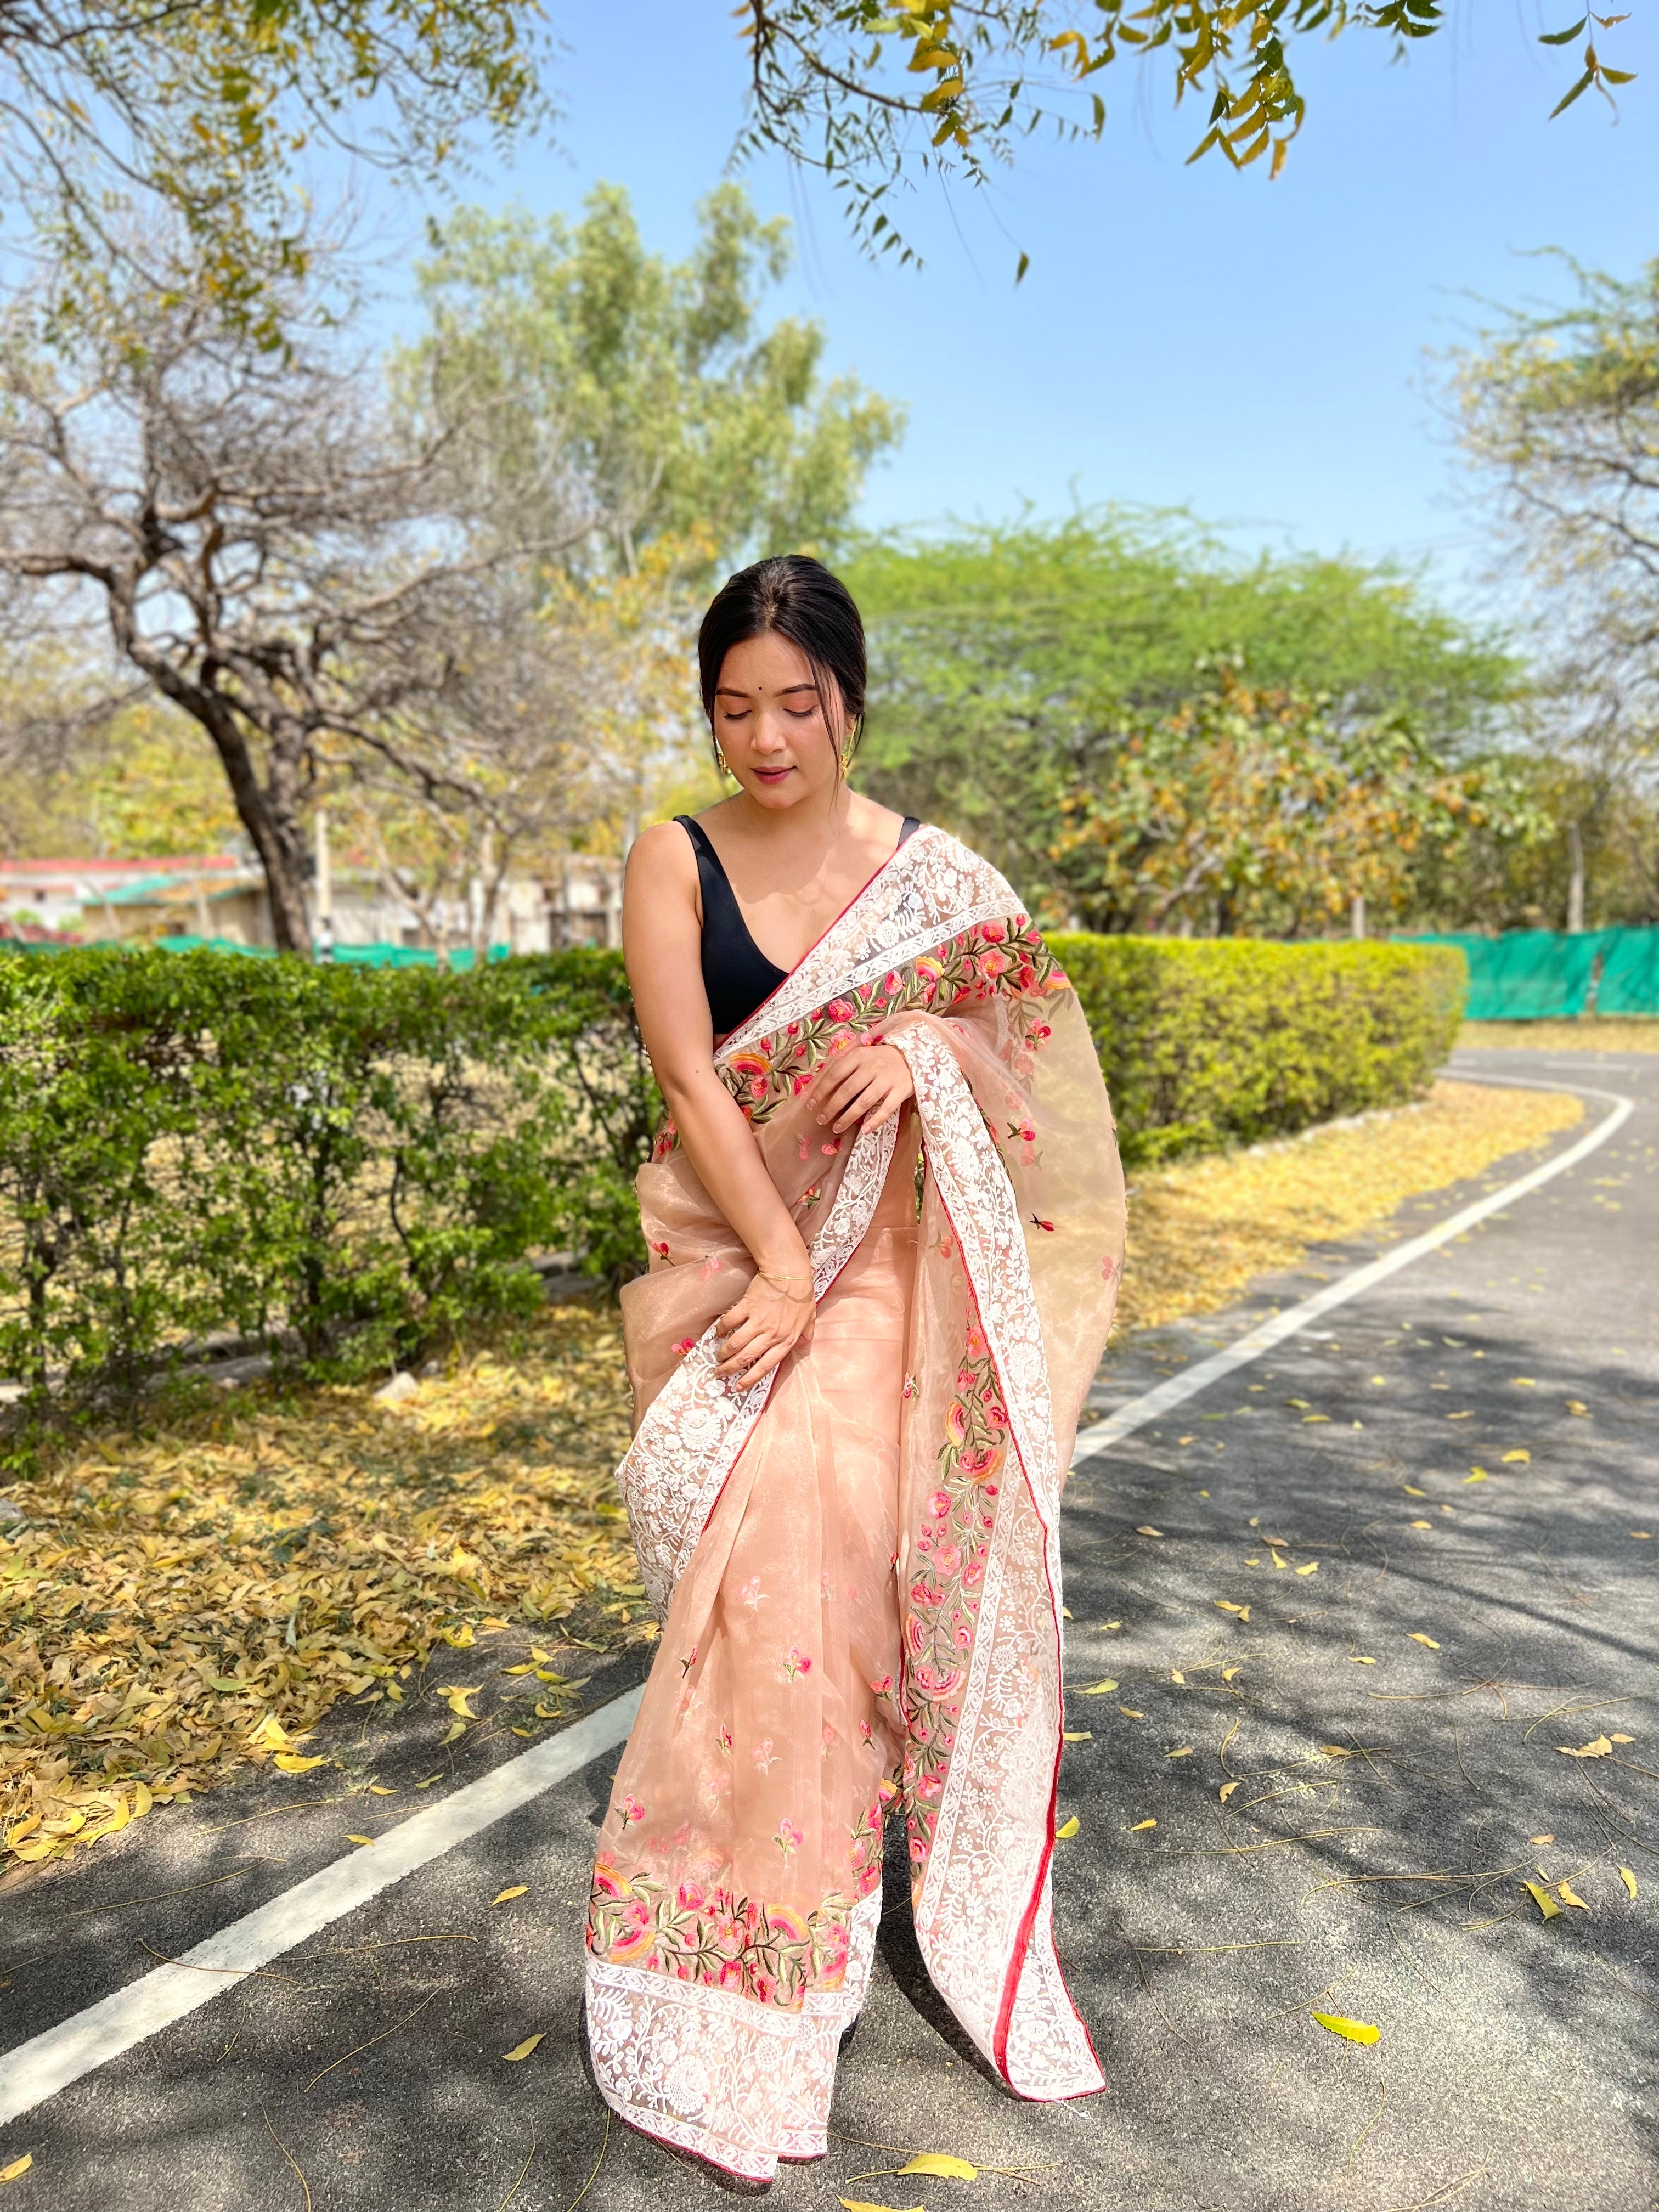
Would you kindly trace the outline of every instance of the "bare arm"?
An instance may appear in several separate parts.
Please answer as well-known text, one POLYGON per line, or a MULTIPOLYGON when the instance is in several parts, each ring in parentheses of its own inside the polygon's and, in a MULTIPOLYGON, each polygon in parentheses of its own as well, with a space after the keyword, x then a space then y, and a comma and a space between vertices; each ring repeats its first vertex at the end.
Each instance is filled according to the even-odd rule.
POLYGON ((702 976, 696 858, 683 827, 669 822, 645 830, 630 851, 624 884, 623 950, 641 1032, 686 1153, 709 1194, 757 1262, 757 1280, 721 1319, 722 1375, 751 1384, 777 1365, 791 1348, 810 1334, 813 1311, 811 1266, 805 1241, 766 1170, 748 1122, 714 1068, 714 1030, 702 976))

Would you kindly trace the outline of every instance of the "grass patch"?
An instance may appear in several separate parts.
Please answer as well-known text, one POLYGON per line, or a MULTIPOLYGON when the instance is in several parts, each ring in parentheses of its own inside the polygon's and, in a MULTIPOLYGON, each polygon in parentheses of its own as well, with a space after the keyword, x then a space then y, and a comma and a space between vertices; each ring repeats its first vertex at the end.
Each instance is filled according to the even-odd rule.
POLYGON ((1463 1181, 1510 1155, 1534 1149, 1583 1118, 1582 1102, 1557 1093, 1497 1090, 1441 1080, 1422 1104, 1373 1115, 1360 1122, 1138 1176, 1132 1184, 1127 1254, 1119 1327, 1144 1328, 1220 1307, 1242 1293, 1255 1277, 1293 1265, 1311 1244, 1347 1237, 1386 1218, 1406 1200, 1463 1181))
POLYGON ((1465 1022, 1456 1042, 1465 1048, 1659 1053, 1659 1017, 1584 1017, 1580 1018, 1493 1022, 1465 1022))
POLYGON ((110 1433, 76 1445, 10 1493, 28 1520, 1 1543, 0 1812, 9 1864, 64 1856, 163 1802, 211 1787, 247 1762, 296 1756, 290 1744, 339 1699, 403 1701, 407 1679, 441 1643, 466 1647, 479 1629, 515 1615, 609 1649, 653 1638, 613 1474, 629 1431, 620 1327, 614 1308, 559 1305, 452 1364, 399 1407, 378 1406, 366 1389, 253 1388, 161 1414, 151 1435, 110 1433))

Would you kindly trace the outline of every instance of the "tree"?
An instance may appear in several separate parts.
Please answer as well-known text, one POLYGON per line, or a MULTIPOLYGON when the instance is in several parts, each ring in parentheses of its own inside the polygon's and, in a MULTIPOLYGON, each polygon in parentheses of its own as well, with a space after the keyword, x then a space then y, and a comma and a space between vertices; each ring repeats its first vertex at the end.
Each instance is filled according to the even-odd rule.
MULTIPOLYGON (((1213 150, 1237 168, 1267 155, 1276 176, 1306 112, 1295 74, 1297 54, 1311 40, 1358 29, 1379 37, 1396 60, 1412 42, 1437 34, 1447 20, 1440 0, 744 0, 751 68, 749 147, 779 146, 800 165, 818 169, 841 191, 854 228, 872 248, 915 258, 895 215, 895 190, 920 175, 982 183, 993 165, 1012 163, 1022 142, 1043 125, 1075 138, 1099 138, 1108 122, 1102 75, 1115 64, 1153 57, 1171 73, 1176 104, 1190 97, 1202 116, 1191 160, 1213 150)), ((1632 75, 1607 65, 1595 36, 1626 18, 1590 15, 1541 41, 1562 48, 1586 33, 1580 72, 1556 106, 1556 114, 1594 87, 1607 98, 1632 75)))
POLYGON ((1304 935, 1346 919, 1356 896, 1378 917, 1399 914, 1413 902, 1414 870, 1424 848, 1449 847, 1503 807, 1492 775, 1443 763, 1402 721, 1340 729, 1318 702, 1292 690, 1263 690, 1224 665, 1215 682, 1166 718, 1123 729, 1098 781, 1070 792, 1061 802, 1062 824, 1049 857, 1084 926, 1103 931, 1182 929, 1184 933, 1304 935))
MULTIPOLYGON (((0 173, 61 266, 52 305, 72 318, 84 278, 98 279, 112 250, 134 270, 148 268, 141 239, 112 213, 125 207, 188 236, 202 286, 223 310, 276 337, 269 283, 302 273, 310 251, 294 172, 297 156, 319 137, 396 171, 432 177, 454 159, 458 142, 479 125, 504 138, 548 112, 538 76, 546 46, 532 0, 216 0, 212 6, 159 7, 137 0, 94 8, 82 0, 9 0, 0 12, 0 173)), ((149 272, 166 289, 166 266, 149 272)))
POLYGON ((872 632, 869 733, 858 757, 857 780, 875 796, 951 827, 993 857, 1031 900, 1069 901, 1052 860, 1073 794, 1111 783, 1127 731, 1144 731, 1179 714, 1195 694, 1214 687, 1203 668, 1241 666, 1250 686, 1321 697, 1333 728, 1358 732, 1399 722, 1419 732, 1435 752, 1461 758, 1485 750, 1504 726, 1522 683, 1520 667, 1495 639, 1466 629, 1431 604, 1414 579, 1389 568, 1312 558, 1237 560, 1185 517, 1103 510, 1050 526, 1028 522, 932 540, 902 537, 866 544, 846 567, 872 632))
POLYGON ((431 331, 403 362, 415 389, 444 395, 460 386, 488 401, 495 477, 520 497, 526 477, 552 486, 568 471, 607 522, 596 536, 568 545, 564 565, 582 574, 632 574, 646 547, 672 540, 674 569, 699 583, 714 568, 763 550, 833 549, 845 535, 869 467, 901 437, 903 410, 848 378, 822 383, 823 327, 789 317, 762 327, 762 294, 786 273, 791 256, 787 223, 759 219, 741 189, 727 184, 701 203, 696 246, 679 264, 646 252, 625 191, 602 185, 589 196, 581 221, 462 210, 441 229, 419 276, 431 331))
MULTIPOLYGON (((1627 283, 1566 261, 1577 296, 1561 311, 1516 311, 1453 358, 1451 390, 1465 454, 1483 478, 1512 562, 1532 591, 1536 629, 1544 640, 1540 744, 1574 771, 1553 781, 1559 826, 1638 866, 1659 789, 1659 259, 1627 283)), ((1659 908, 1659 883, 1650 879, 1641 902, 1659 908)))
POLYGON ((277 353, 225 319, 186 275, 169 297, 136 282, 47 348, 27 299, 0 320, 0 577, 9 583, 12 623, 105 635, 117 659, 206 732, 220 758, 241 823, 264 866, 278 947, 307 950, 301 810, 325 742, 384 758, 424 759, 428 779, 453 772, 434 763, 434 732, 512 720, 517 706, 486 679, 535 623, 530 568, 592 526, 592 514, 539 496, 532 522, 497 495, 481 513, 467 465, 477 420, 434 402, 415 436, 388 416, 374 389, 293 301, 283 319, 289 342, 277 353))

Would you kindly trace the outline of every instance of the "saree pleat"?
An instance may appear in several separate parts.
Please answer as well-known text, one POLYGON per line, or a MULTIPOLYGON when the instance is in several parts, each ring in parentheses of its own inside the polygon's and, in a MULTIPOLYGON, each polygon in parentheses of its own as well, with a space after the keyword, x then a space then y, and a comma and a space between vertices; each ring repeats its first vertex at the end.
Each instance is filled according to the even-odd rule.
POLYGON ((779 2160, 823 2154, 838 2040, 863 2001, 879 1911, 884 1817, 901 1808, 907 1825, 917 1941, 936 1987, 1013 2091, 1050 2099, 1099 2089, 1103 2078, 1062 1978, 1053 1941, 1050 1866, 1062 1713, 1058 1498, 1077 1418, 1109 1327, 1121 1254, 1122 1188, 1098 1066, 1075 998, 1000 877, 938 830, 918 832, 717 1060, 808 1242, 817 1297, 812 1334, 762 1385, 734 1395, 715 1379, 714 1322, 752 1279, 752 1266, 668 1131, 639 1183, 653 1272, 624 1291, 624 1320, 639 1425, 620 1473, 643 1575, 663 1617, 659 1650, 602 1829, 589 1917, 587 2019, 596 2079, 611 2106, 631 2123, 751 2179, 769 2179, 779 2160), (915 1103, 882 1131, 827 1141, 811 1111, 813 1078, 835 1054, 880 1039, 908 1060, 915 1103))

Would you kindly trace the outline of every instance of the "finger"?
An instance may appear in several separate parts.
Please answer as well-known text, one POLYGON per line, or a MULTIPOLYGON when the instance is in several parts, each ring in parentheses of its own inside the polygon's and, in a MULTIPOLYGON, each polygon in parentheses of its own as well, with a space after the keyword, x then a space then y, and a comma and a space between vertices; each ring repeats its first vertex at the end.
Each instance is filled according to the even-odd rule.
POLYGON ((789 1344, 780 1344, 774 1346, 760 1356, 744 1373, 736 1378, 732 1387, 744 1390, 750 1389, 775 1370, 793 1346, 789 1344))
POLYGON ((864 1077, 855 1088, 850 1086, 839 1104, 837 1115, 833 1123, 834 1133, 839 1134, 860 1118, 874 1100, 879 1097, 883 1087, 878 1074, 872 1072, 864 1077))

